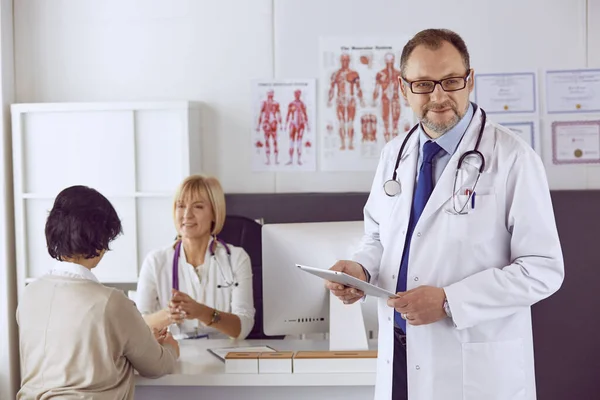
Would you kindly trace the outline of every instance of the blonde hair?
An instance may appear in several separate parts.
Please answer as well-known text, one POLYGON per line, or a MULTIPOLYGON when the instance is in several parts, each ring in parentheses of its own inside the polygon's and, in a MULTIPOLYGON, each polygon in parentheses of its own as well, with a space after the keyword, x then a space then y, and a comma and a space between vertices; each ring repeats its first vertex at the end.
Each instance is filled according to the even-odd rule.
MULTIPOLYGON (((214 219, 211 232, 211 235, 215 236, 220 233, 223 227, 226 215, 226 206, 224 193, 221 184, 215 177, 196 174, 188 177, 180 184, 175 193, 173 204, 173 218, 176 225, 175 215, 178 201, 182 199, 189 199, 199 197, 204 193, 209 200, 212 210, 214 219)), ((176 238, 181 239, 179 233, 176 238)))

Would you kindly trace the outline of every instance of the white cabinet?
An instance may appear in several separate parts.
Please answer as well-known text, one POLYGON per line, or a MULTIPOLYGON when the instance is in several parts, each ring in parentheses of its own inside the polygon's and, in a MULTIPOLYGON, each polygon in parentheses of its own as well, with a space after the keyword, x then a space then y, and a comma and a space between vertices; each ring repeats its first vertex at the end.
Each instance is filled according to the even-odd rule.
POLYGON ((144 257, 152 249, 166 245, 176 237, 172 216, 172 201, 177 185, 188 175, 201 172, 201 141, 199 104, 183 102, 134 103, 63 103, 15 104, 11 106, 12 120, 15 208, 18 282, 20 290, 28 282, 44 274, 53 262, 46 249, 44 229, 47 216, 57 194, 65 188, 74 185, 85 185, 96 189, 110 200, 122 221, 123 233, 111 244, 111 248, 94 272, 101 281, 107 283, 132 283, 137 281, 138 272, 144 257))

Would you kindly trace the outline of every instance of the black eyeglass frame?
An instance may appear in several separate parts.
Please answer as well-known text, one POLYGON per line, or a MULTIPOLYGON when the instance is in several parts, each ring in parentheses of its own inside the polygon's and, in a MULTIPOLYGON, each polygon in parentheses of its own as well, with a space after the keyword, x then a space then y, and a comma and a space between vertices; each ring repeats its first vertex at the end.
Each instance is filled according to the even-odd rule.
POLYGON ((421 80, 409 81, 401 76, 397 79, 404 81, 408 85, 410 89, 413 94, 429 94, 434 92, 437 84, 439 84, 442 89, 446 92, 452 92, 462 90, 467 87, 467 83, 471 75, 472 70, 470 68, 464 76, 458 76, 445 78, 441 80, 421 80), (422 82, 433 82, 433 87, 431 91, 425 92, 415 92, 413 89, 413 84, 422 82), (464 84, 461 88, 454 89, 450 90, 445 90, 443 83, 448 80, 453 80, 462 79, 464 84))

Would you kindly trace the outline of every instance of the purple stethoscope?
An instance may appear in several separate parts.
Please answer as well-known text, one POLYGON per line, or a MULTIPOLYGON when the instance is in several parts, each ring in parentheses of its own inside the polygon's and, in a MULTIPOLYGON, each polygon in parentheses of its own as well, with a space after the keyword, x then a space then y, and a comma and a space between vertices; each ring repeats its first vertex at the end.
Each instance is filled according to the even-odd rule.
MULTIPOLYGON (((235 281, 231 259, 231 251, 228 245, 222 240, 214 236, 212 241, 209 245, 210 255, 216 262, 222 276, 224 284, 217 285, 217 288, 228 288, 232 286, 238 287, 238 282, 235 281), (220 264, 216 258, 216 249, 220 243, 226 251, 232 279, 230 281, 226 279, 220 264)), ((173 260, 172 272, 173 284, 173 289, 179 290, 178 271, 178 265, 182 243, 180 239, 176 245, 173 260)))

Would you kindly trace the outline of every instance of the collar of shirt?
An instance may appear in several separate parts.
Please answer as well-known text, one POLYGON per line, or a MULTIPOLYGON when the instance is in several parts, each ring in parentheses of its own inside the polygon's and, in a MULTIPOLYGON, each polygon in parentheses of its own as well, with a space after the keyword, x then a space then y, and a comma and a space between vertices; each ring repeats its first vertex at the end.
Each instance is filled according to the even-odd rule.
MULTIPOLYGON (((466 113, 457 125, 441 136, 433 141, 437 143, 448 155, 454 154, 465 132, 471 121, 474 114, 474 108, 471 102, 466 113)), ((431 139, 424 131, 420 124, 419 133, 419 159, 422 160, 423 150, 424 144, 431 139)))
POLYGON ((88 280, 93 281, 99 283, 99 281, 93 273, 89 269, 78 264, 71 263, 67 262, 57 262, 50 272, 49 271, 50 275, 70 277, 72 278, 88 280))
POLYGON ((209 241, 209 245, 207 248, 203 264, 197 266, 194 266, 187 261, 187 258, 183 247, 183 243, 181 244, 179 262, 179 267, 182 268, 190 268, 197 272, 207 263, 207 260, 210 260, 211 255, 210 254, 210 243, 209 241))

